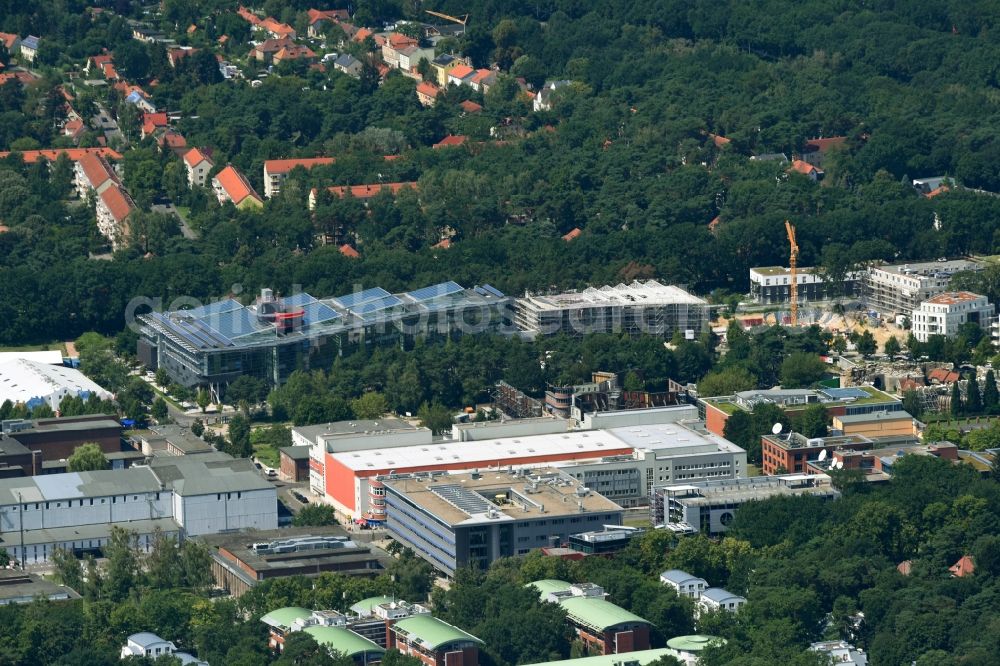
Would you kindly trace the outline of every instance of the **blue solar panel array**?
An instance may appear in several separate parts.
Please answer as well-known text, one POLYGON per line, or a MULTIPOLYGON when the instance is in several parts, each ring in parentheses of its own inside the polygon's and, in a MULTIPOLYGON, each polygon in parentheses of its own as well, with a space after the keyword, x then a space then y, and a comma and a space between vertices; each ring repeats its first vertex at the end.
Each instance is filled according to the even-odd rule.
POLYGON ((342 315, 324 304, 316 302, 304 305, 304 325, 310 325, 317 324, 334 320, 342 315))
POLYGON ((254 315, 247 309, 226 313, 220 316, 217 321, 213 322, 215 329, 220 333, 229 338, 236 338, 254 333, 269 327, 267 325, 260 323, 254 315))
POLYGON ((317 299, 306 293, 299 293, 283 298, 282 300, 287 307, 298 307, 317 302, 317 299))
POLYGON ((841 400, 849 398, 853 398, 862 399, 870 397, 868 393, 859 388, 853 387, 847 387, 845 388, 825 388, 820 390, 821 393, 835 400, 841 400))
POLYGON ((488 284, 483 284, 482 289, 494 296, 499 298, 503 298, 506 296, 502 292, 488 284))
POLYGON ((231 299, 227 299, 211 303, 185 311, 190 316, 199 318, 239 309, 243 307, 238 301, 231 299))
POLYGON ((352 308, 363 303, 386 297, 391 295, 389 292, 379 287, 375 287, 358 292, 356 292, 339 297, 335 299, 339 304, 346 308, 352 308))
POLYGON ((377 300, 368 302, 363 304, 358 307, 351 309, 356 315, 363 316, 384 310, 400 304, 402 301, 397 297, 391 294, 377 300))
POLYGON ((452 281, 442 283, 422 288, 408 293, 409 297, 418 302, 426 301, 464 291, 464 287, 452 281))

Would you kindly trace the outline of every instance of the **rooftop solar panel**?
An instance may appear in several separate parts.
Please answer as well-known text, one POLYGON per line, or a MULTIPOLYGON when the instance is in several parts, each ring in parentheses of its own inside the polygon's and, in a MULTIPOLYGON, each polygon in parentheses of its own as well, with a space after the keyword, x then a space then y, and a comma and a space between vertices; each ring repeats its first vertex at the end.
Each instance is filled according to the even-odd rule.
POLYGON ((304 323, 307 325, 317 324, 337 319, 342 315, 324 304, 318 302, 305 305, 303 309, 305 310, 304 319, 304 323))
POLYGON ((377 300, 368 302, 351 309, 357 316, 363 316, 390 308, 403 302, 399 298, 390 294, 377 300))
POLYGON ((831 388, 821 389, 820 392, 830 398, 836 400, 842 400, 848 398, 856 398, 861 399, 870 397, 868 393, 859 388, 853 387, 848 387, 844 388, 831 388))
POLYGON ((283 298, 282 300, 287 307, 298 307, 317 302, 317 299, 306 293, 299 293, 283 298))
POLYGON ((203 317, 234 310, 244 307, 239 302, 232 299, 226 299, 204 305, 184 311, 194 317, 203 317))
POLYGON ((484 290, 496 297, 502 298, 506 296, 500 291, 492 286, 488 284, 483 284, 482 287, 484 290))
POLYGON ((358 305, 391 295, 389 292, 379 287, 375 287, 342 296, 335 299, 337 303, 346 308, 353 308, 358 305))
POLYGON ((256 318, 247 309, 222 314, 214 324, 215 330, 222 335, 231 339, 255 333, 269 327, 258 322, 256 318))
POLYGON ((429 487, 431 491, 446 501, 469 515, 487 513, 493 505, 480 494, 457 485, 441 485, 429 487))
POLYGON ((408 293, 408 296, 418 302, 421 302, 464 291, 464 287, 452 281, 442 283, 422 288, 408 293))

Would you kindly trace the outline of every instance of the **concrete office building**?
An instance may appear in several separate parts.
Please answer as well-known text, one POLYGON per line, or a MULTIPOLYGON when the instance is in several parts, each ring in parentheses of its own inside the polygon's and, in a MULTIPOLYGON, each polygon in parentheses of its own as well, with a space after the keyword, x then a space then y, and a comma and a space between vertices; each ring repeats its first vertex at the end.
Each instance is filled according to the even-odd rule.
POLYGON ((555 466, 584 485, 624 506, 646 505, 652 484, 683 480, 740 478, 746 475, 746 452, 723 438, 705 431, 697 422, 669 422, 673 417, 694 411, 689 407, 658 410, 657 417, 668 422, 598 430, 577 430, 546 433, 548 423, 540 423, 543 434, 464 441, 432 441, 430 433, 422 429, 374 431, 365 434, 317 435, 323 442, 312 445, 310 456, 310 483, 315 492, 322 495, 343 514, 355 520, 378 523, 385 520, 384 489, 379 477, 396 474, 530 468, 542 465, 555 466), (398 446, 401 440, 409 445, 398 446))
POLYGON ((373 577, 381 573, 391 560, 386 553, 370 545, 355 543, 340 527, 291 527, 278 530, 259 530, 201 536, 197 539, 209 547, 212 557, 212 572, 217 586, 235 597, 239 597, 262 581, 293 576, 315 577, 325 572, 333 572, 353 576, 373 577))
POLYGON ((930 336, 937 335, 954 338, 963 324, 972 323, 984 329, 989 328, 994 312, 994 306, 988 302, 987 297, 964 291, 941 293, 926 300, 913 310, 911 318, 911 330, 919 342, 927 342, 930 336))
MULTIPOLYGON (((758 304, 768 305, 790 303, 791 299, 791 268, 774 266, 753 268, 749 270, 751 299, 758 304)), ((798 267, 797 272, 798 293, 799 303, 805 303, 825 300, 833 295, 848 297, 854 296, 860 289, 862 274, 857 272, 848 274, 842 284, 837 286, 836 290, 832 289, 833 285, 826 281, 821 273, 814 268, 808 267, 798 267)))
POLYGON ((536 547, 567 544, 570 534, 607 525, 621 525, 623 510, 612 501, 587 489, 570 477, 554 469, 541 469, 536 471, 498 472, 447 475, 427 474, 385 478, 383 482, 386 495, 388 529, 391 536, 450 577, 462 566, 486 567, 501 557, 525 554, 536 547))
POLYGON ((863 296, 867 307, 884 315, 903 315, 910 316, 920 304, 934 296, 947 290, 951 279, 956 273, 966 271, 979 271, 983 269, 982 263, 969 260, 953 260, 884 266, 869 269, 864 279, 863 296))
POLYGON ((625 332, 631 334, 646 333, 670 338, 677 330, 689 337, 695 337, 707 328, 710 317, 710 307, 707 301, 693 295, 679 287, 664 285, 654 280, 597 288, 591 287, 579 292, 571 292, 554 295, 530 295, 515 300, 515 322, 522 332, 531 337, 563 333, 571 335, 594 333, 625 332))
POLYGON ((60 474, 0 480, 0 545, 14 558, 26 564, 46 563, 56 548, 64 548, 77 554, 98 551, 107 543, 113 525, 137 532, 140 548, 149 549, 156 531, 181 537, 253 528, 272 529, 277 527, 276 489, 259 476, 247 460, 231 460, 214 463, 203 463, 179 459, 177 463, 155 467, 132 467, 127 469, 60 474))
POLYGON ((282 298, 265 288, 253 305, 246 306, 232 298, 187 310, 152 312, 138 317, 142 327, 137 350, 139 358, 148 369, 165 368, 172 380, 186 387, 207 386, 217 400, 229 382, 243 375, 255 376, 275 385, 283 384, 295 369, 329 368, 336 357, 380 345, 407 345, 416 339, 496 330, 501 324, 509 299, 489 285, 467 289, 451 281, 416 290, 394 295, 378 287, 334 298, 318 299, 302 292, 282 298))
POLYGON ((777 496, 812 495, 831 499, 839 496, 839 492, 833 488, 830 477, 826 475, 789 474, 780 476, 766 476, 727 481, 708 481, 679 485, 656 487, 650 507, 650 515, 654 525, 672 525, 689 526, 708 535, 715 535, 725 532, 734 519, 739 506, 749 501, 761 500, 777 496))

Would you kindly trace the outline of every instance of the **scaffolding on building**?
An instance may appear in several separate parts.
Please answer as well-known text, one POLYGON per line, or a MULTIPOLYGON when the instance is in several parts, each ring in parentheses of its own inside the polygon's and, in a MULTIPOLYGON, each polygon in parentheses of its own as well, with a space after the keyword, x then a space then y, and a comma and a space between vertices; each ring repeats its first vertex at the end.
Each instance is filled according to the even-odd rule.
POLYGON ((490 392, 494 403, 503 413, 512 418, 532 418, 542 416, 542 402, 527 395, 522 391, 503 381, 499 381, 490 392))

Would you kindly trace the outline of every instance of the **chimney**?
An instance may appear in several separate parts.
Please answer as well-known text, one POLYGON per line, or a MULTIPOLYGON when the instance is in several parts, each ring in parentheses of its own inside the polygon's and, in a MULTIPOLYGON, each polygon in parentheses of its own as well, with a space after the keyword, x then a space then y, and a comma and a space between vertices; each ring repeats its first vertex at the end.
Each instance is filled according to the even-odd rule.
POLYGON ((31 452, 32 460, 31 459, 32 468, 32 475, 37 476, 42 474, 42 452, 39 450, 35 450, 31 452))

